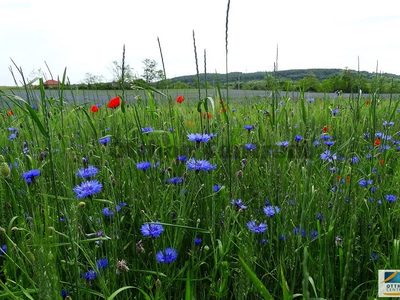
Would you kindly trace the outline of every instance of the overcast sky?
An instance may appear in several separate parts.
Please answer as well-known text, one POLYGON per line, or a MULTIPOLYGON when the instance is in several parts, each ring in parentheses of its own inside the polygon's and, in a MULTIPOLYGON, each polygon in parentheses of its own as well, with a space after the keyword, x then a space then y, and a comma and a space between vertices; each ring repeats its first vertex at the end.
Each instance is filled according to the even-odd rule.
MULTIPOLYGON (((9 68, 12 64, 10 57, 22 68, 25 76, 32 77, 32 70, 42 69, 50 77, 45 65, 46 61, 55 79, 62 74, 66 66, 70 83, 79 83, 85 78, 85 74, 103 75, 108 80, 112 79, 111 67, 114 60, 121 61, 123 44, 126 48, 126 62, 134 69, 134 73, 139 76, 143 73, 143 60, 147 58, 157 61, 161 70, 161 62, 157 36, 160 40, 165 63, 167 78, 195 74, 196 70, 194 57, 192 32, 195 32, 200 73, 204 71, 204 49, 207 53, 207 72, 225 72, 225 29, 227 0, 115 0, 111 1, 73 0, 66 1, 30 0, 0 0, 0 85, 14 85, 9 68)), ((268 1, 264 0, 231 0, 229 16, 228 49, 228 71, 248 72, 272 71, 276 57, 276 49, 279 44, 278 69, 282 70, 306 68, 341 68, 358 69, 358 56, 361 70, 375 72, 378 63, 378 71, 400 74, 400 13, 397 0, 370 1, 346 0, 327 1, 305 0, 268 1)))

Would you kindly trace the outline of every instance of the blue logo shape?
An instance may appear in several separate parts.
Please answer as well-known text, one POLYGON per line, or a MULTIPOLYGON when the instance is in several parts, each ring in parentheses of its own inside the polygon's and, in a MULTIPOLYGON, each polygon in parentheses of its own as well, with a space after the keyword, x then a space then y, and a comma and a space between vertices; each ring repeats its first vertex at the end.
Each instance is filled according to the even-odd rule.
POLYGON ((384 281, 381 283, 400 283, 400 272, 398 271, 393 272, 389 271, 384 273, 384 281))

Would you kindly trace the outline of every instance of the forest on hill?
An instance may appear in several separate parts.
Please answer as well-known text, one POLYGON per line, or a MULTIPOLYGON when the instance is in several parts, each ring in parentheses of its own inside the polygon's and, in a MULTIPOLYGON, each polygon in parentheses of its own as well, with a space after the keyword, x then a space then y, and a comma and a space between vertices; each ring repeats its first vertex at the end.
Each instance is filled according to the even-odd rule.
MULTIPOLYGON (((281 90, 296 91, 303 90, 307 92, 332 92, 339 91, 347 93, 357 92, 360 89, 366 93, 377 91, 381 93, 400 93, 400 75, 384 73, 373 73, 365 71, 357 71, 346 69, 295 69, 272 72, 256 72, 252 73, 232 72, 227 74, 215 74, 209 73, 205 74, 181 76, 169 79, 167 81, 169 88, 194 88, 215 87, 217 78, 220 86, 226 87, 227 82, 229 87, 233 89, 252 90, 271 90, 275 88, 281 90)), ((155 84, 159 87, 165 86, 166 81, 160 81, 155 84)))

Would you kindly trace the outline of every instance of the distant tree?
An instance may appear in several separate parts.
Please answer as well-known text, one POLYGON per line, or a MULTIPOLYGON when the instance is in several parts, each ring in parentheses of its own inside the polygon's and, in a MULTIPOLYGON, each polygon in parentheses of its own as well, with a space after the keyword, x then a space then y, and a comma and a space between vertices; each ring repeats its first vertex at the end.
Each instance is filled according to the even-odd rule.
POLYGON ((147 59, 146 57, 146 59, 142 61, 144 65, 143 69, 143 73, 141 76, 146 82, 148 85, 158 79, 162 80, 163 78, 164 80, 164 74, 162 70, 157 70, 157 63, 155 60, 147 59))
POLYGON ((131 68, 129 64, 125 65, 124 70, 122 70, 122 62, 121 64, 117 61, 113 61, 110 70, 113 76, 113 80, 119 84, 121 87, 123 83, 125 86, 129 86, 129 83, 136 78, 133 74, 133 68, 131 68))

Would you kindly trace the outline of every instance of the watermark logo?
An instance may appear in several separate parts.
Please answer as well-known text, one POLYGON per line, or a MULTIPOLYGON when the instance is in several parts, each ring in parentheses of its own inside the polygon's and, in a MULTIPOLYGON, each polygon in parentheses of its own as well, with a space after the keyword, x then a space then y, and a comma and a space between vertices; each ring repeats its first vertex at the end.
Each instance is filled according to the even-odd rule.
POLYGON ((400 295, 400 270, 379 270, 378 279, 378 286, 379 292, 378 296, 381 297, 399 297, 400 295))

